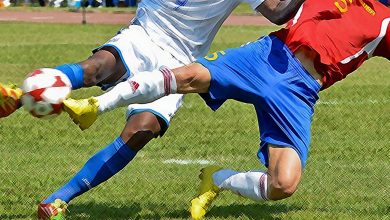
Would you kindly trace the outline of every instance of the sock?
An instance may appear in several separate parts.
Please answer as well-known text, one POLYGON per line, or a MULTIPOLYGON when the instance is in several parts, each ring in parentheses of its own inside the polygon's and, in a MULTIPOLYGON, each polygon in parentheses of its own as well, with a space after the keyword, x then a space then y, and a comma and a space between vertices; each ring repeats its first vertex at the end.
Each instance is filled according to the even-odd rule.
POLYGON ((110 178, 124 168, 135 156, 137 152, 134 151, 129 148, 120 137, 119 137, 110 144, 108 146, 97 153, 87 161, 83 168, 67 183, 61 188, 57 191, 52 194, 43 201, 44 204, 52 203, 57 198, 62 200, 68 203, 71 200, 77 196, 82 194, 110 178))
POLYGON ((176 92, 177 87, 176 82, 174 75, 170 69, 164 67, 159 70, 151 72, 145 72, 139 73, 124 82, 117 84, 114 88, 100 96, 96 97, 99 103, 99 113, 111 110, 117 107, 127 106, 127 105, 136 103, 141 104, 148 103, 152 101, 156 100, 162 97, 176 92))
POLYGON ((81 65, 77 63, 75 64, 65 64, 55 67, 55 69, 62 71, 68 77, 71 82, 72 86, 72 89, 78 89, 83 87, 84 83, 84 71, 81 66, 81 65))
POLYGON ((264 201, 268 200, 267 191, 268 186, 267 183, 267 174, 261 171, 256 171, 242 172, 242 173, 231 170, 223 169, 225 170, 220 170, 214 173, 213 176, 214 184, 218 186, 219 188, 223 189, 227 189, 231 191, 236 194, 246 197, 255 201, 264 201))

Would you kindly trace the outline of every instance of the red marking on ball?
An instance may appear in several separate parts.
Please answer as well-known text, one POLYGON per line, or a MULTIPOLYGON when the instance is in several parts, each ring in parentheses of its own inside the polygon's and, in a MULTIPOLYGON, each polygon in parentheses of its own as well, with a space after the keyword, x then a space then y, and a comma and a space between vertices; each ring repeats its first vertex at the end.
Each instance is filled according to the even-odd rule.
POLYGON ((65 87, 67 86, 62 80, 60 76, 55 76, 56 81, 55 82, 52 86, 53 87, 65 87))
POLYGON ((40 89, 36 89, 28 93, 34 98, 34 99, 36 102, 41 101, 43 100, 42 95, 41 97, 42 93, 46 90, 46 88, 42 88, 40 89))
POLYGON ((35 76, 39 74, 42 74, 44 72, 42 70, 38 69, 36 70, 35 70, 29 75, 31 76, 35 76))

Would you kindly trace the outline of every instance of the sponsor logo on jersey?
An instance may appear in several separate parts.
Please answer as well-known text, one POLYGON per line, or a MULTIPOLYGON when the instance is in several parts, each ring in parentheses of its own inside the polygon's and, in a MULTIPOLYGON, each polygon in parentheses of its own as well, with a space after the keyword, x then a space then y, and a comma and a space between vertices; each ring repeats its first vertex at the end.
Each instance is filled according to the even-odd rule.
MULTIPOLYGON (((336 0, 334 3, 334 4, 338 10, 342 13, 344 13, 348 12, 350 4, 351 6, 354 0, 336 0)), ((360 4, 370 15, 374 16, 376 13, 374 9, 368 4, 363 0, 358 0, 360 4)))

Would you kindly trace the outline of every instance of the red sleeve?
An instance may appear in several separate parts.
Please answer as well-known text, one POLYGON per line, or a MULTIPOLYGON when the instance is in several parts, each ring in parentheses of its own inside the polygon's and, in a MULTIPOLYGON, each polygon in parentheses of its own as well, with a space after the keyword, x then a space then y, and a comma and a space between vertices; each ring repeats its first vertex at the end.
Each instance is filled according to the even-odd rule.
POLYGON ((388 27, 386 34, 379 44, 375 50, 373 55, 376 56, 380 56, 388 59, 389 61, 390 59, 390 27, 388 27))

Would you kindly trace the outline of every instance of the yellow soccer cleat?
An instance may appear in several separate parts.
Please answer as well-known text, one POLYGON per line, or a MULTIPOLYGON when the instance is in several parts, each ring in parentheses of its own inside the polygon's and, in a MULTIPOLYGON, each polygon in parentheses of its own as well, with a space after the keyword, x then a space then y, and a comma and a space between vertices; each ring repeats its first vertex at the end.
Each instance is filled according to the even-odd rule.
POLYGON ((67 206, 68 206, 66 202, 59 199, 57 199, 52 203, 46 204, 40 203, 38 206, 37 216, 39 220, 65 220, 65 215, 67 211, 67 206))
POLYGON ((11 114, 15 111, 20 107, 20 99, 23 93, 21 89, 12 84, 10 85, 4 85, 0 84, 0 118, 5 117, 6 117, 11 114))
POLYGON ((190 210, 192 219, 197 220, 202 219, 205 214, 210 207, 212 202, 215 200, 218 195, 220 190, 214 183, 212 178, 212 174, 221 169, 220 167, 216 166, 209 166, 202 169, 200 174, 199 177, 201 180, 201 182, 199 190, 199 196, 195 198, 191 201, 191 206, 190 210))
POLYGON ((66 111, 73 120, 73 122, 79 126, 81 130, 83 130, 87 129, 96 121, 98 112, 98 108, 99 104, 97 99, 93 97, 86 99, 74 100, 76 99, 68 99, 64 100, 63 105, 64 111, 66 111))

